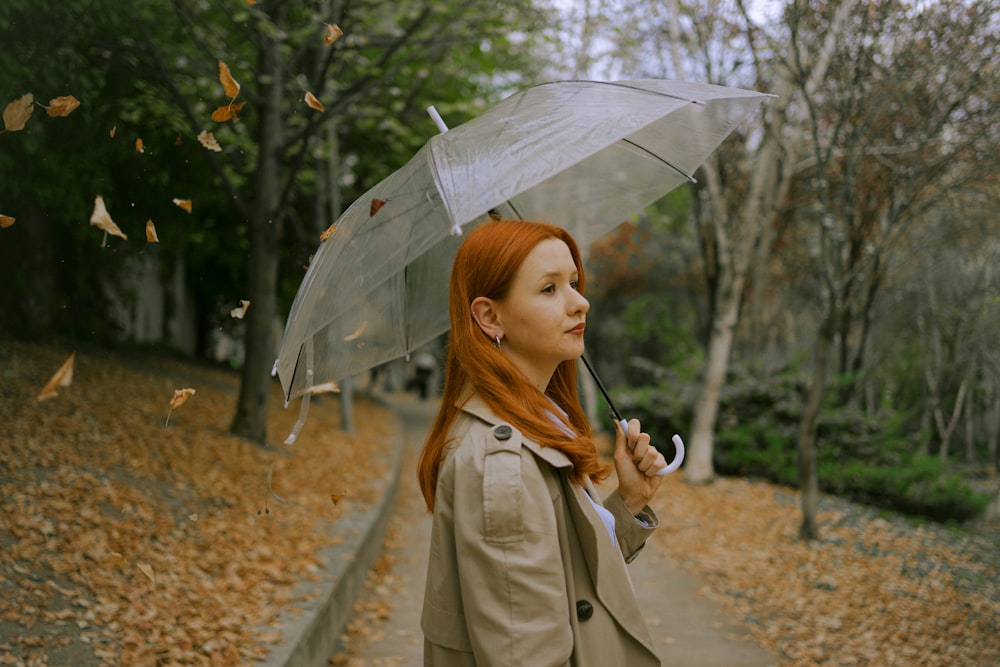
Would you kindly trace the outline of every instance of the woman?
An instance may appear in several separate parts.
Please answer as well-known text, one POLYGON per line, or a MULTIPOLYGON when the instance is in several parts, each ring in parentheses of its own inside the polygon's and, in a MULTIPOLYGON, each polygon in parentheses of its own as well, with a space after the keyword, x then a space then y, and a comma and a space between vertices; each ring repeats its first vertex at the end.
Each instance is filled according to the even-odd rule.
POLYGON ((663 480, 654 473, 666 464, 634 419, 626 434, 617 429, 614 459, 619 488, 602 502, 593 485, 611 472, 600 460, 577 396, 575 362, 584 350, 583 337, 589 304, 583 295, 584 275, 578 248, 566 230, 542 223, 503 220, 484 224, 463 241, 452 269, 449 300, 451 331, 442 404, 418 462, 418 476, 426 503, 433 516, 430 558, 422 619, 425 642, 425 665, 593 666, 597 667, 659 665, 626 569, 659 521, 647 504, 663 480))

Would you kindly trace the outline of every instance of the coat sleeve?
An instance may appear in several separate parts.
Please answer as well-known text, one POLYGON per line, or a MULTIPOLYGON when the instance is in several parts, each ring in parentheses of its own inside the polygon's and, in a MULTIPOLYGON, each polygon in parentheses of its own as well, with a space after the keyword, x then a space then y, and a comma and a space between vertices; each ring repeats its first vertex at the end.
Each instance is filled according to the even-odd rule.
POLYGON ((654 530, 659 526, 658 516, 647 504, 637 517, 632 515, 618 491, 616 490, 603 501, 603 506, 612 513, 615 519, 615 530, 618 543, 626 563, 631 563, 642 549, 654 530), (642 519, 641 524, 636 518, 642 519))
POLYGON ((573 647, 565 573, 560 549, 555 506, 540 463, 529 450, 521 447, 520 435, 514 429, 511 438, 497 439, 492 431, 479 434, 480 442, 467 443, 455 457, 453 521, 462 603, 471 646, 478 666, 567 666, 573 647))

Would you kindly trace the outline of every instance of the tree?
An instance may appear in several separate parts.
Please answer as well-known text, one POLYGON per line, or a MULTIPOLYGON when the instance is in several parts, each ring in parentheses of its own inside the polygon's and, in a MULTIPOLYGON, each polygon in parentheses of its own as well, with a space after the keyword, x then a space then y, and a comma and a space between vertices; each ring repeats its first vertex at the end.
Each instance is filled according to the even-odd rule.
MULTIPOLYGON (((810 540, 818 536, 815 452, 818 418, 827 384, 830 352, 839 334, 845 360, 854 321, 866 322, 890 254, 913 221, 935 205, 963 189, 975 187, 997 162, 980 154, 1000 126, 988 99, 997 82, 989 67, 999 44, 988 26, 995 24, 998 10, 989 3, 937 3, 917 10, 895 2, 858 3, 821 91, 800 87, 800 97, 809 113, 810 152, 807 169, 800 174, 799 208, 795 215, 809 230, 817 266, 818 292, 822 295, 824 310, 816 338, 813 374, 799 432, 799 478, 803 507, 802 536, 810 540), (885 34, 900 35, 896 40, 881 39, 885 34)), ((961 411, 969 376, 962 378, 950 424, 946 426, 937 403, 933 415, 946 443, 961 411)), ((802 41, 813 42, 817 33, 810 29, 792 32, 792 53, 800 51, 802 41)), ((790 25, 812 27, 824 22, 808 9, 790 25)), ((790 65, 796 80, 804 80, 806 72, 794 60, 790 65)), ((926 374, 931 397, 938 394, 932 374, 926 374)), ((863 325, 857 348, 862 350, 868 327, 863 325)))

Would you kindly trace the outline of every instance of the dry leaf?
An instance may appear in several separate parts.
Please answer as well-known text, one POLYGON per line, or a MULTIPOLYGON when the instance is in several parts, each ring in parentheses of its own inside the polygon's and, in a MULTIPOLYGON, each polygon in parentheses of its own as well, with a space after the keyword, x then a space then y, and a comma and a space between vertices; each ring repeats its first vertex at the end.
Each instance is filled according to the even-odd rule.
POLYGON ((143 142, 141 138, 137 138, 135 142, 135 150, 140 153, 144 153, 144 147, 143 142))
POLYGON ((127 240, 127 237, 113 221, 108 212, 102 196, 98 195, 95 200, 94 209, 90 218, 90 224, 99 228, 107 233, 127 240))
POLYGON ((224 122, 238 118, 238 114, 247 102, 235 102, 230 104, 216 108, 211 115, 212 119, 217 122, 224 122))
POLYGON ((338 230, 338 226, 335 222, 323 232, 320 236, 320 241, 322 242, 326 240, 332 236, 338 230))
POLYGON ((173 410, 185 403, 190 396, 196 393, 196 390, 192 388, 185 388, 181 389, 175 389, 174 394, 170 401, 170 409, 169 409, 166 421, 165 426, 169 424, 169 419, 173 410))
POLYGON ((117 126, 113 126, 113 128, 111 129, 109 134, 111 138, 114 138, 116 134, 117 128, 117 126))
POLYGON ((73 95, 57 97, 51 100, 47 109, 47 114, 52 117, 63 117, 67 116, 78 107, 80 106, 80 102, 73 95))
POLYGON ((305 101, 309 107, 313 109, 321 112, 325 111, 324 105, 317 99, 313 93, 306 91, 305 97, 305 101))
POLYGON ((203 130, 199 134, 197 138, 204 147, 215 152, 221 152, 222 148, 212 133, 203 130))
POLYGON ((340 388, 337 383, 332 381, 311 386, 305 391, 311 395, 316 395, 324 393, 336 392, 340 392, 340 388))
POLYGON ((147 221, 145 230, 146 232, 146 238, 149 243, 158 243, 159 241, 155 227, 153 222, 151 219, 147 221))
POLYGON ((0 214, 0 228, 6 228, 11 226, 15 223, 15 218, 8 216, 0 214))
POLYGON ((229 68, 221 59, 218 63, 219 69, 219 78, 227 97, 234 99, 238 96, 241 86, 232 75, 229 68))
POLYGON ((184 200, 185 199, 174 198, 173 203, 187 212, 191 214, 192 208, 192 203, 190 199, 184 200))
POLYGON ((57 387, 67 387, 71 385, 73 377, 73 365, 75 357, 75 351, 70 356, 55 373, 41 390, 37 397, 38 401, 46 400, 57 396, 57 387))
POLYGON ((246 300, 240 300, 240 306, 236 308, 232 309, 230 313, 231 317, 238 319, 242 319, 246 313, 250 305, 250 301, 246 300))
POLYGON ((6 131, 15 131, 23 129, 26 123, 33 111, 33 95, 29 93, 9 103, 2 114, 6 131))
POLYGON ((342 28, 335 24, 326 24, 326 31, 324 41, 325 45, 329 46, 339 39, 343 34, 342 28))
POLYGON ((136 565, 139 570, 149 578, 152 583, 156 583, 154 574, 151 566, 146 563, 142 562, 137 562, 136 565))
POLYGON ((348 335, 344 337, 343 341, 352 341, 360 337, 366 328, 367 324, 367 321, 364 321, 353 333, 348 335))
POLYGON ((337 494, 330 494, 331 499, 334 505, 337 505, 342 498, 346 495, 346 491, 345 493, 337 494))
POLYGON ((384 200, 378 199, 373 198, 370 205, 370 217, 374 217, 379 210, 386 204, 388 200, 384 200))

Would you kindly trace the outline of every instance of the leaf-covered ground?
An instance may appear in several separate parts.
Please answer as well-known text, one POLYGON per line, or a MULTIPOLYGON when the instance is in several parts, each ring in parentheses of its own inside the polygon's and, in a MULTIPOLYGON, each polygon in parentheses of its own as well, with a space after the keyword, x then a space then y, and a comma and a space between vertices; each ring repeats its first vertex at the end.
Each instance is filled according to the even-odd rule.
POLYGON ((988 667, 1000 664, 1000 525, 969 530, 925 524, 826 495, 821 499, 821 538, 810 544, 797 539, 801 516, 798 492, 764 482, 741 479, 720 479, 708 486, 689 485, 674 475, 658 495, 656 509, 665 520, 653 539, 682 567, 703 577, 705 593, 748 620, 755 639, 779 657, 779 666, 907 665, 988 667))
POLYGON ((0 342, 0 628, 0 665, 246 665, 261 657, 280 636, 273 621, 280 610, 294 609, 293 583, 318 577, 324 565, 316 554, 332 541, 330 527, 340 517, 376 500, 381 480, 390 473, 389 453, 395 426, 384 410, 362 400, 357 403, 355 436, 341 432, 335 398, 314 397, 308 421, 293 447, 281 445, 298 415, 298 402, 284 410, 277 382, 271 398, 268 447, 259 447, 228 435, 239 379, 233 372, 144 355, 128 356, 77 351, 71 385, 58 388, 58 396, 38 402, 37 393, 74 350, 0 342), (197 391, 174 410, 165 426, 171 397, 182 387, 197 391))

